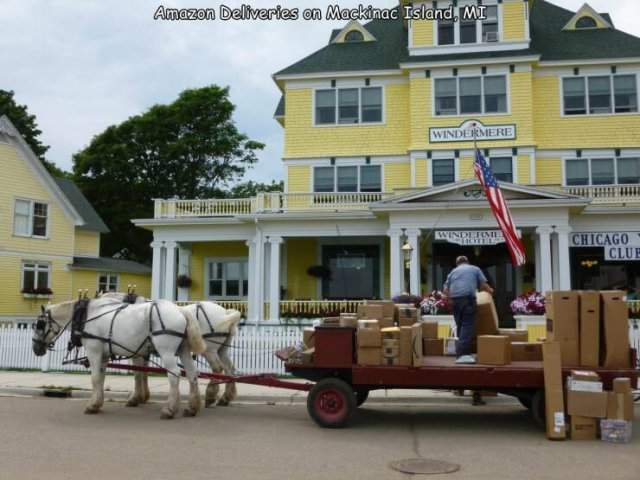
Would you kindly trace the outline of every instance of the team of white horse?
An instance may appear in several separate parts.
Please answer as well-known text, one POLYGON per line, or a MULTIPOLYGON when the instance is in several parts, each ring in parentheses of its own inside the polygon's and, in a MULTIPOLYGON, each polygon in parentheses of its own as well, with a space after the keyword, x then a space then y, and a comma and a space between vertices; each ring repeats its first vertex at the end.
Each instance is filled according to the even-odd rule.
MULTIPOLYGON (((152 302, 138 296, 133 305, 125 302, 127 295, 118 293, 108 293, 79 305, 82 300, 70 301, 44 307, 34 330, 33 351, 38 356, 44 355, 65 329, 72 328, 72 319, 79 306, 86 308, 85 318, 81 320, 83 328, 79 336, 89 363, 92 385, 92 397, 84 412, 89 414, 98 413, 104 402, 104 390, 105 370, 110 357, 128 357, 135 366, 145 366, 150 354, 155 350, 167 372, 170 389, 167 402, 161 412, 162 418, 172 418, 178 413, 180 401, 179 382, 181 374, 178 358, 182 364, 190 387, 188 405, 183 412, 185 416, 195 416, 202 406, 198 384, 198 372, 191 354, 202 354, 211 366, 212 371, 233 375, 234 367, 227 354, 241 318, 240 312, 226 309, 212 302, 202 302, 179 308, 172 302, 162 300, 152 302)), ((236 397, 235 383, 228 383, 223 395, 218 399, 219 385, 212 380, 206 388, 205 405, 227 405, 236 397)), ((133 407, 149 401, 149 391, 146 373, 136 371, 134 388, 126 405, 133 407)))

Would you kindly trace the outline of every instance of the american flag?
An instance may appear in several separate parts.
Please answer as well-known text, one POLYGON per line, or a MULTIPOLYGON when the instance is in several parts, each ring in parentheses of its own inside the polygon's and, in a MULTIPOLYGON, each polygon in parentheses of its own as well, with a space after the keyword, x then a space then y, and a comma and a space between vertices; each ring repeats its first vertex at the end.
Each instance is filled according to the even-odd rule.
POLYGON ((477 177, 483 187, 493 213, 498 223, 503 235, 514 265, 518 267, 526 264, 526 256, 522 242, 519 237, 509 209, 505 201, 501 190, 487 162, 478 149, 476 151, 476 159, 474 165, 474 170, 477 177))

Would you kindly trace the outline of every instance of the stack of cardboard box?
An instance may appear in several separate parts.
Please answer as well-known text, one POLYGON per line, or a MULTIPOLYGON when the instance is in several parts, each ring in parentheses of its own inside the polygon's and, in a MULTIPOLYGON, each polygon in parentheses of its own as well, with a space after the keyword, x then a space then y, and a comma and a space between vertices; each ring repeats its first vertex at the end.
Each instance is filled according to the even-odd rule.
POLYGON ((424 356, 443 356, 444 354, 445 339, 441 338, 438 338, 438 322, 421 322, 423 349, 424 356))
POLYGON ((358 320, 358 327, 356 339, 357 345, 357 360, 359 365, 374 366, 382 364, 382 335, 378 320, 358 320))
POLYGON ((632 429, 632 424, 634 417, 634 407, 631 383, 629 378, 616 378, 613 383, 613 391, 607 393, 607 414, 606 419, 601 420, 601 437, 603 441, 614 443, 629 443, 631 439, 632 429))
POLYGON ((379 321, 380 328, 386 328, 394 326, 395 308, 394 302, 386 301, 366 301, 368 303, 358 306, 357 315, 359 319, 375 319, 379 321))
POLYGON ((382 335, 382 364, 391 366, 400 365, 400 355, 401 333, 401 329, 397 327, 389 327, 381 329, 382 335))

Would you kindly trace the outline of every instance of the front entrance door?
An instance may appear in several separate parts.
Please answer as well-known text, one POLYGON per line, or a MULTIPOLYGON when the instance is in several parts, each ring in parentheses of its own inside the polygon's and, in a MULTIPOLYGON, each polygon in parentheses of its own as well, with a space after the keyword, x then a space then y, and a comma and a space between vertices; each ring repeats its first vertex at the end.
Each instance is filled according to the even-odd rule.
POLYGON ((446 243, 435 243, 433 245, 434 287, 441 290, 448 274, 455 266, 455 261, 458 256, 463 255, 469 259, 470 263, 481 268, 489 283, 495 290, 494 300, 500 321, 502 327, 514 326, 514 322, 509 303, 516 297, 516 271, 512 264, 511 258, 505 245, 469 247, 446 243))
POLYGON ((322 279, 322 298, 335 300, 352 299, 369 299, 380 298, 380 247, 375 245, 355 246, 322 246, 322 253, 323 265, 329 267, 331 274, 330 278, 322 279))

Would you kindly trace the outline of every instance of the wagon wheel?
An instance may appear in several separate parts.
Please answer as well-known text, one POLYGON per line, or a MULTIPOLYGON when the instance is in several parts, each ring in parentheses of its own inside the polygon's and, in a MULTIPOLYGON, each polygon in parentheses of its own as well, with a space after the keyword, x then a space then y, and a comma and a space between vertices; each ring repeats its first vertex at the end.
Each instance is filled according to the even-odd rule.
POLYGON ((523 407, 529 410, 533 409, 532 408, 533 399, 533 395, 527 394, 522 394, 517 397, 517 398, 523 407))
POLYGON ((530 411, 535 422, 540 428, 546 429, 546 414, 545 393, 543 389, 538 389, 534 394, 531 400, 531 407, 530 411))
POLYGON ((320 426, 326 428, 343 428, 347 425, 356 407, 356 395, 350 385, 340 379, 332 378, 328 378, 317 383, 310 392, 307 399, 307 406, 308 412, 312 419, 320 426))
POLYGON ((355 395, 355 399, 357 408, 358 407, 362 406, 367 400, 369 396, 369 390, 367 389, 358 389, 354 391, 355 395))

